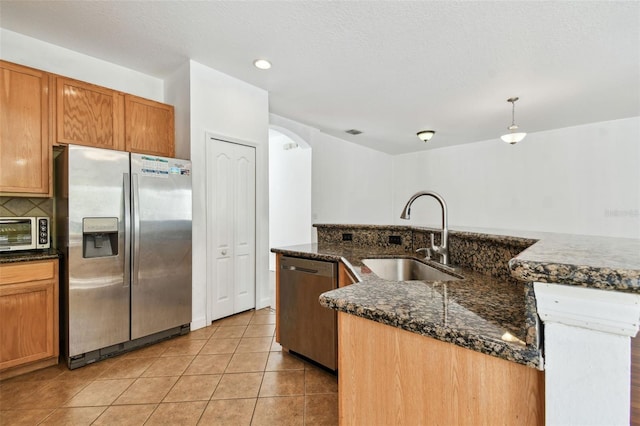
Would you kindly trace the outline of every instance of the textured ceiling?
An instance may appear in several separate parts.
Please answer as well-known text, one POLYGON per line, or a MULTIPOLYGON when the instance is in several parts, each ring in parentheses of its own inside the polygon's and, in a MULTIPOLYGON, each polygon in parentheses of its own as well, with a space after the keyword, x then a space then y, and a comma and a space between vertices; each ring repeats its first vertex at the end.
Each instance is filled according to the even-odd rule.
POLYGON ((21 0, 0 2, 0 27, 163 78, 189 58, 269 91, 270 112, 319 128, 323 132, 385 152, 394 154, 490 139, 497 139, 511 122, 511 108, 505 99, 519 95, 515 119, 523 131, 532 132, 640 115, 640 2, 532 1, 492 2, 382 1, 335 2, 315 1, 144 1, 54 1, 34 2, 21 0), (273 61, 273 69, 263 72, 252 67, 252 61, 259 56, 273 61), (420 142, 414 133, 425 128, 438 131, 428 145, 420 142), (345 135, 344 130, 355 128, 364 132, 358 136, 345 135))

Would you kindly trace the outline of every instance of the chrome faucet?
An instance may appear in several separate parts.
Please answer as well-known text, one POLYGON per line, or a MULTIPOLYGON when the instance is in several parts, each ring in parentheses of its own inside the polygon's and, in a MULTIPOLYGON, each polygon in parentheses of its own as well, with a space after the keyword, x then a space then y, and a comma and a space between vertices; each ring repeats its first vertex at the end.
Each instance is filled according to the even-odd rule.
POLYGON ((432 252, 441 256, 441 263, 447 266, 449 262, 448 243, 448 217, 446 201, 437 193, 430 191, 420 191, 411 196, 409 200, 406 204, 399 218, 408 220, 410 217, 410 210, 411 206, 416 199, 422 196, 430 196, 436 199, 439 203, 442 209, 442 219, 441 242, 439 246, 435 245, 434 234, 431 234, 431 247, 426 249, 418 249, 417 252, 424 251, 427 253, 427 258, 432 252))

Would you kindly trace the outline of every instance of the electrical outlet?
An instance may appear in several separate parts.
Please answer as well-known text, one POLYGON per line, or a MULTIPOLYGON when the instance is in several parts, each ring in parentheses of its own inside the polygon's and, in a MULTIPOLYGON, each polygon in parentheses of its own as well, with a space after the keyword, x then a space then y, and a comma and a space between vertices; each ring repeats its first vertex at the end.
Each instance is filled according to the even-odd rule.
POLYGON ((402 240, 401 236, 394 235, 390 235, 388 240, 389 244, 400 245, 402 244, 402 240))
POLYGON ((342 241, 352 241, 353 237, 353 234, 351 233, 343 233, 342 236, 342 241))

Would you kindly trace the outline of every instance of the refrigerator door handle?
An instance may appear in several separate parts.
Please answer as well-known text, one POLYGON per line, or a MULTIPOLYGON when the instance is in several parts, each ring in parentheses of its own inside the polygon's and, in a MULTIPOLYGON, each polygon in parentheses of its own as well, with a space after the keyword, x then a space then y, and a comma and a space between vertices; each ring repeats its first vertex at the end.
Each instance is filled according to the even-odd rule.
POLYGON ((124 274, 123 287, 127 287, 130 285, 131 271, 131 240, 131 211, 130 207, 131 199, 131 190, 130 177, 129 173, 123 173, 124 220, 124 226, 125 230, 124 235, 124 274))
POLYGON ((132 264, 133 276, 132 285, 138 286, 138 277, 140 260, 139 256, 140 250, 139 241, 140 243, 140 220, 139 197, 139 193, 138 174, 132 174, 133 199, 132 197, 133 211, 133 259, 132 264))

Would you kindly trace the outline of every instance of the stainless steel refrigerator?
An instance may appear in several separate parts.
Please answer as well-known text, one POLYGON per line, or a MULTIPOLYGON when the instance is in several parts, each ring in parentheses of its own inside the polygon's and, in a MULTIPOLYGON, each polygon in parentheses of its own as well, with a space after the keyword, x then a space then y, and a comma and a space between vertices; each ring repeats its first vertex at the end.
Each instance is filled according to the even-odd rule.
POLYGON ((191 319, 191 222, 192 218, 191 165, 189 161, 109 150, 69 145, 55 159, 56 186, 56 245, 64 254, 61 278, 61 349, 69 368, 76 368, 142 346, 188 332, 191 319))

